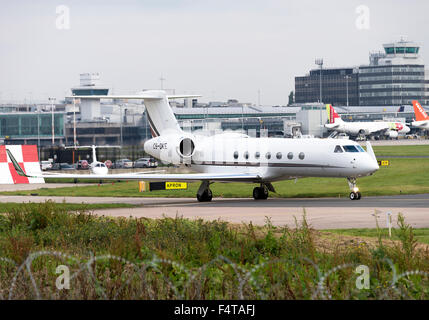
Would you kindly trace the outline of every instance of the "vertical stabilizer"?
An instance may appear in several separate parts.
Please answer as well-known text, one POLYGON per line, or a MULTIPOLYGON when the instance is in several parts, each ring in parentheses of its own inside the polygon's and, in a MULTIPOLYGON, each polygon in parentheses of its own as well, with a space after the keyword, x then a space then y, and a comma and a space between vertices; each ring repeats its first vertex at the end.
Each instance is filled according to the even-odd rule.
POLYGON ((421 105, 418 101, 414 100, 413 102, 413 106, 416 118, 415 120, 418 121, 422 121, 429 120, 429 117, 421 105))
POLYGON ((337 113, 333 107, 329 104, 327 104, 326 107, 328 115, 329 123, 332 124, 336 123, 343 122, 341 118, 337 113))
POLYGON ((169 104, 168 99, 164 91, 152 90, 150 91, 145 91, 143 94, 146 96, 151 96, 153 97, 144 98, 144 102, 147 112, 148 119, 151 129, 152 134, 154 137, 171 132, 177 133, 182 131, 179 125, 169 104))
POLYGON ((93 162, 97 162, 96 153, 96 146, 94 145, 92 145, 92 158, 93 162))

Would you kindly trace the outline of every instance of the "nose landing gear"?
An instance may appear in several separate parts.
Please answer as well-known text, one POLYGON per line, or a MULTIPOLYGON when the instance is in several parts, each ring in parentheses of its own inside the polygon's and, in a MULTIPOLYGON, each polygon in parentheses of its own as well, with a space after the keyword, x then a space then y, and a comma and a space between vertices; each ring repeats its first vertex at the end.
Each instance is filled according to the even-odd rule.
POLYGON ((361 194, 358 187, 357 188, 356 182, 356 178, 347 178, 350 190, 351 190, 351 192, 349 196, 350 200, 360 200, 361 198, 361 194))

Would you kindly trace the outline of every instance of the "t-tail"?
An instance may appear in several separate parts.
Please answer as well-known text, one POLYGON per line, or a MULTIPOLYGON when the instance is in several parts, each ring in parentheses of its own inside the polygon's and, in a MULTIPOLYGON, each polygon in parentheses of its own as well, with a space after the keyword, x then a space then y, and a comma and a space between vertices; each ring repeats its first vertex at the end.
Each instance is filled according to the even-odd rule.
POLYGON ((120 99, 129 100, 133 99, 144 100, 144 104, 147 110, 147 116, 153 138, 154 137, 170 133, 183 133, 169 104, 168 99, 189 98, 199 97, 199 95, 168 95, 162 90, 147 90, 135 95, 121 95, 99 96, 72 96, 67 98, 80 98, 82 102, 86 99, 120 99))
POLYGON ((144 103, 147 110, 147 114, 148 120, 151 130, 152 136, 155 137, 168 133, 181 133, 182 131, 171 108, 169 104, 168 99, 164 91, 150 91, 150 94, 154 96, 153 98, 145 98, 144 103))
POLYGON ((414 100, 413 102, 413 106, 416 118, 415 120, 418 121, 422 121, 429 120, 429 117, 421 105, 418 101, 414 100))

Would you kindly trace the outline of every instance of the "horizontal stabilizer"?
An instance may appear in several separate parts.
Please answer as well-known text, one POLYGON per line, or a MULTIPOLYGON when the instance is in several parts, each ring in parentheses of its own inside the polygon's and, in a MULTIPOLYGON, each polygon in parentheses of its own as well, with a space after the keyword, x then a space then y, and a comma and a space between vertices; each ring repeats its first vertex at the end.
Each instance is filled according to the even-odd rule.
MULTIPOLYGON (((163 96, 151 93, 146 94, 142 93, 143 94, 133 95, 90 95, 68 96, 65 98, 86 99, 109 99, 130 100, 154 100, 163 99, 163 96)), ((202 96, 200 95, 166 95, 167 99, 172 99, 193 98, 197 98, 202 96)))

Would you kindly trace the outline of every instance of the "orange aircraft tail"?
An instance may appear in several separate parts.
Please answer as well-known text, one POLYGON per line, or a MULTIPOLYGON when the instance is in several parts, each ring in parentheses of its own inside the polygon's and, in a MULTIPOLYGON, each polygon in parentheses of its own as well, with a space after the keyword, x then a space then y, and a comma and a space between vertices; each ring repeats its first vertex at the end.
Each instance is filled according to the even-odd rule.
POLYGON ((414 110, 416 118, 416 121, 420 121, 429 120, 429 117, 426 113, 421 105, 418 101, 414 100, 413 103, 414 110))

